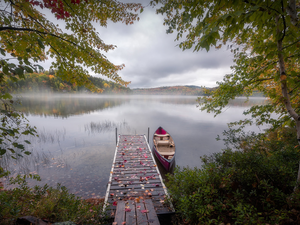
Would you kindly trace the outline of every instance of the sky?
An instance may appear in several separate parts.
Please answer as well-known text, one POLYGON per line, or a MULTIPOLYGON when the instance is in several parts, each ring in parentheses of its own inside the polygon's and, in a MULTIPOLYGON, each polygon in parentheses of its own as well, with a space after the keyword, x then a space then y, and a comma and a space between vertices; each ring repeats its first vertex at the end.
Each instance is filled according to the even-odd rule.
MULTIPOLYGON (((107 44, 113 44, 117 46, 116 49, 106 53, 107 58, 116 65, 125 64, 125 68, 118 73, 123 80, 132 82, 129 85, 130 88, 149 88, 165 86, 190 85, 213 87, 217 86, 216 81, 222 81, 224 74, 232 73, 230 68, 233 64, 233 54, 225 47, 218 50, 213 48, 208 52, 201 50, 198 53, 191 50, 182 51, 178 46, 179 42, 174 41, 177 34, 166 34, 167 27, 163 25, 163 16, 156 14, 155 9, 148 5, 140 16, 140 20, 131 25, 126 25, 123 23, 115 23, 109 22, 107 27, 96 26, 102 40, 107 44)), ((123 2, 139 2, 146 6, 149 2, 145 0, 120 0, 123 2)), ((47 61, 43 66, 47 70, 47 61)), ((106 79, 106 77, 95 75, 96 76, 106 79)))

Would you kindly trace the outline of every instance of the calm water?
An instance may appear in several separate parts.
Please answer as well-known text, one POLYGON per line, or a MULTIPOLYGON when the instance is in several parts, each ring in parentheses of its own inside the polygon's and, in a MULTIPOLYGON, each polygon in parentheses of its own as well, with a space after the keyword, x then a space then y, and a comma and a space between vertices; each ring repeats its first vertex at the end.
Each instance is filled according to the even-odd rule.
MULTIPOLYGON (((176 156, 176 166, 201 167, 200 156, 220 151, 224 147, 222 142, 215 140, 216 136, 221 134, 223 130, 227 129, 227 123, 244 118, 242 112, 254 104, 261 104, 265 103, 265 98, 253 98, 249 103, 244 103, 244 99, 238 99, 230 104, 223 114, 216 117, 205 112, 201 112, 196 106, 196 96, 190 96, 91 96, 71 96, 67 95, 61 96, 44 96, 38 95, 34 96, 25 96, 21 97, 22 105, 17 107, 21 111, 25 112, 31 124, 37 126, 39 138, 31 139, 32 144, 27 147, 33 154, 25 157, 18 162, 2 160, 2 164, 6 164, 15 173, 38 173, 43 180, 37 184, 43 185, 46 183, 55 187, 57 182, 65 186, 73 193, 85 198, 104 196, 115 149, 116 142, 115 127, 119 134, 147 134, 150 127, 150 147, 153 133, 159 125, 169 131, 175 141, 177 151, 176 156)), ((251 130, 260 131, 255 126, 251 130)), ((32 186, 37 183, 32 182, 32 186)))

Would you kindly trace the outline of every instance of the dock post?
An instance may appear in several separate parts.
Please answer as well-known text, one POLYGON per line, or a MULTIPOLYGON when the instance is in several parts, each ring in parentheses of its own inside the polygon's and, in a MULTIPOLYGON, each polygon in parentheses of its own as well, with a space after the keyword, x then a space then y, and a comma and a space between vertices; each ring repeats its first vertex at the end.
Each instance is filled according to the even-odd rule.
POLYGON ((149 143, 149 137, 150 127, 148 127, 148 145, 149 143))
POLYGON ((115 131, 116 135, 116 146, 117 144, 117 126, 115 129, 116 133, 115 131))

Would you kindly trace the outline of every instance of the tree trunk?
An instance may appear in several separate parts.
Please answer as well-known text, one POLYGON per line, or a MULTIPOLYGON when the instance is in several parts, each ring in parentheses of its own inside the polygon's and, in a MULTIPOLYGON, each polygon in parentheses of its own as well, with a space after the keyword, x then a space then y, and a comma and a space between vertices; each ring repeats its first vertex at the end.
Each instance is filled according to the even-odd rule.
MULTIPOLYGON (((278 57, 280 76, 281 85, 283 100, 286 108, 289 115, 296 121, 297 139, 300 146, 300 116, 296 113, 291 104, 289 94, 288 95, 287 77, 286 73, 284 60, 283 55, 282 53, 283 49, 282 43, 284 38, 284 33, 283 33, 277 28, 277 33, 278 37, 281 35, 283 36, 277 41, 278 57)), ((299 160, 299 165, 297 179, 297 184, 294 190, 296 190, 298 186, 299 183, 300 185, 300 162, 299 160)), ((277 16, 276 20, 277 26, 278 27, 279 27, 278 23, 279 19, 277 16)))
MULTIPOLYGON (((297 135, 297 139, 300 146, 300 122, 298 117, 298 120, 296 122, 297 135)), ((295 188, 295 190, 297 189, 298 185, 299 183, 300 185, 300 162, 299 160, 299 165, 297 179, 297 184, 295 188)))

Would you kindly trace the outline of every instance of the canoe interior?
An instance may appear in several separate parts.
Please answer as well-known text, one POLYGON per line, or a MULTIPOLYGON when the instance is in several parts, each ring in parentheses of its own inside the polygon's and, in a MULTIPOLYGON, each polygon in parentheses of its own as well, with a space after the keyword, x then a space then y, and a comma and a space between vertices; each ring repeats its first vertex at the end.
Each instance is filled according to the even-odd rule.
POLYGON ((153 138, 153 142, 156 149, 162 157, 164 157, 167 161, 171 161, 174 156, 175 152, 175 145, 173 139, 167 131, 166 131, 161 127, 159 127, 154 134, 153 138))

